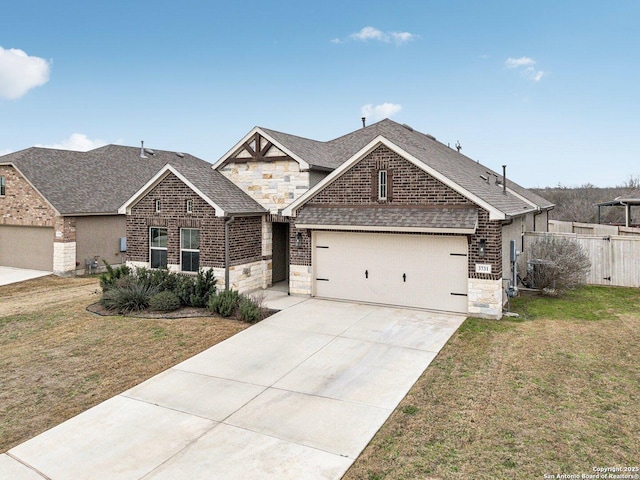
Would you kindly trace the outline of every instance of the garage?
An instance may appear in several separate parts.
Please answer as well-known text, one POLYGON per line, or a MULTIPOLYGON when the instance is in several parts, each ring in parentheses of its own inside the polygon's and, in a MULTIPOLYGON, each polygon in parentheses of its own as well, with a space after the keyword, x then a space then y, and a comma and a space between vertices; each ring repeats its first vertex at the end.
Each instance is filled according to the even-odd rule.
POLYGON ((49 227, 30 227, 1 225, 0 228, 0 265, 12 267, 48 271, 53 271, 54 229, 49 227))
POLYGON ((313 231, 312 236, 313 292, 318 297, 404 306, 460 313, 467 313, 468 257, 467 236, 390 234, 325 231, 313 231))

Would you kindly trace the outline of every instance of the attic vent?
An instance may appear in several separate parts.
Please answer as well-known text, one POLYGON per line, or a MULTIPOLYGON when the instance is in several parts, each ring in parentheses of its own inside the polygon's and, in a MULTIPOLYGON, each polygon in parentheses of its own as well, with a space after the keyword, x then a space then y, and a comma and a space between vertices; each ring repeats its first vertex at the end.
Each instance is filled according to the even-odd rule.
POLYGON ((412 127, 406 124, 402 124, 402 126, 408 130, 413 132, 415 130, 412 127))
POLYGON ((181 158, 184 158, 184 153, 180 152, 176 152, 176 155, 181 158))
POLYGON ((436 141, 436 137, 430 134, 426 134, 426 136, 432 140, 436 141))
POLYGON ((144 147, 144 152, 149 154, 153 156, 154 154, 155 156, 155 151, 151 149, 145 148, 144 147))
POLYGON ((488 181, 488 177, 483 175, 480 175, 480 177, 483 181, 487 182, 488 181))

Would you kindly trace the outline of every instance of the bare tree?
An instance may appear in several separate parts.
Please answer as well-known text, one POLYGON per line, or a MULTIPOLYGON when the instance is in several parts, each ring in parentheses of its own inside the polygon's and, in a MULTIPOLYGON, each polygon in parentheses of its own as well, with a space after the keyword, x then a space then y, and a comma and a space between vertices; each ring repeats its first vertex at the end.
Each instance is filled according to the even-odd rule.
POLYGON ((546 236, 536 242, 531 246, 530 255, 531 259, 527 274, 527 283, 544 291, 559 294, 586 284, 586 276, 591 267, 591 262, 581 245, 571 238, 562 237, 546 236))

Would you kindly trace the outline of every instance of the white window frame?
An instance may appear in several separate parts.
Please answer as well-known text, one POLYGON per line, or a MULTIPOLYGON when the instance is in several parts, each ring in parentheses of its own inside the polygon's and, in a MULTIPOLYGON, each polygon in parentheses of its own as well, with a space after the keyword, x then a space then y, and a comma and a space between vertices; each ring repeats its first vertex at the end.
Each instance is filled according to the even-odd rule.
POLYGON ((186 200, 186 212, 189 213, 193 213, 193 200, 186 200))
POLYGON ((161 212, 161 201, 160 199, 156 199, 155 202, 155 212, 157 213, 161 212))
POLYGON ((200 239, 200 229, 196 228, 181 228, 180 233, 180 267, 181 271, 186 272, 191 272, 196 273, 199 269, 199 257, 200 251, 199 247, 200 239), (198 253, 198 268, 195 270, 184 270, 183 261, 183 252, 198 253), (183 248, 183 240, 185 231, 198 231, 198 248, 196 249, 187 248, 183 248))
POLYGON ((149 227, 149 264, 150 268, 168 268, 168 251, 167 247, 168 243, 168 227, 149 227), (152 260, 152 253, 154 250, 159 251, 163 251, 167 252, 165 256, 167 259, 167 264, 163 267, 153 267, 152 260), (153 236, 152 232, 154 229, 159 230, 164 230, 166 239, 164 247, 158 246, 153 246, 153 236))
POLYGON ((388 197, 388 174, 386 169, 382 169, 378 171, 378 201, 386 201, 388 197))

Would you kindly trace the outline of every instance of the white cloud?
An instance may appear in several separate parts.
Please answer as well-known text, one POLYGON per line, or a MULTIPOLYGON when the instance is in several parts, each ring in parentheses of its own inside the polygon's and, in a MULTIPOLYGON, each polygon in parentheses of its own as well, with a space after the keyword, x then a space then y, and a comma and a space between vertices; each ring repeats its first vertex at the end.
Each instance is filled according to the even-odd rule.
POLYGON ((60 142, 60 143, 48 145, 35 145, 39 147, 57 149, 79 151, 86 151, 101 147, 107 144, 106 142, 100 139, 90 140, 85 134, 77 133, 73 133, 69 138, 60 142))
POLYGON ((390 34, 394 42, 399 45, 403 44, 416 39, 418 38, 418 35, 409 33, 410 32, 391 32, 390 34))
POLYGON ((505 65, 509 68, 516 68, 524 66, 530 66, 536 64, 535 60, 528 57, 523 57, 517 58, 509 58, 505 61, 505 65))
POLYGON ((373 122, 388 118, 402 110, 402 106, 399 104, 388 103, 384 103, 375 106, 372 104, 368 104, 361 107, 361 115, 367 118, 368 121, 373 122))
POLYGON ((41 58, 27 55, 24 51, 17 49, 5 49, 0 46, 0 96, 9 99, 16 99, 21 97, 31 89, 44 84, 48 82, 50 73, 50 62, 41 58))
POLYGON ((522 76, 534 82, 538 82, 545 76, 545 72, 542 70, 538 70, 533 66, 537 64, 534 59, 527 57, 523 57, 517 58, 513 58, 509 57, 505 62, 506 67, 512 69, 518 69, 521 73, 522 76))
POLYGON ((388 36, 380 30, 370 26, 366 26, 356 33, 351 34, 350 37, 356 40, 362 41, 375 40, 384 41, 388 41, 388 36))
POLYGON ((409 32, 385 32, 374 27, 368 26, 362 28, 359 32, 353 33, 348 36, 346 40, 335 38, 329 41, 332 43, 338 44, 343 43, 347 40, 352 40, 364 42, 373 41, 377 41, 385 43, 394 43, 397 45, 402 45, 418 38, 420 36, 409 32))

